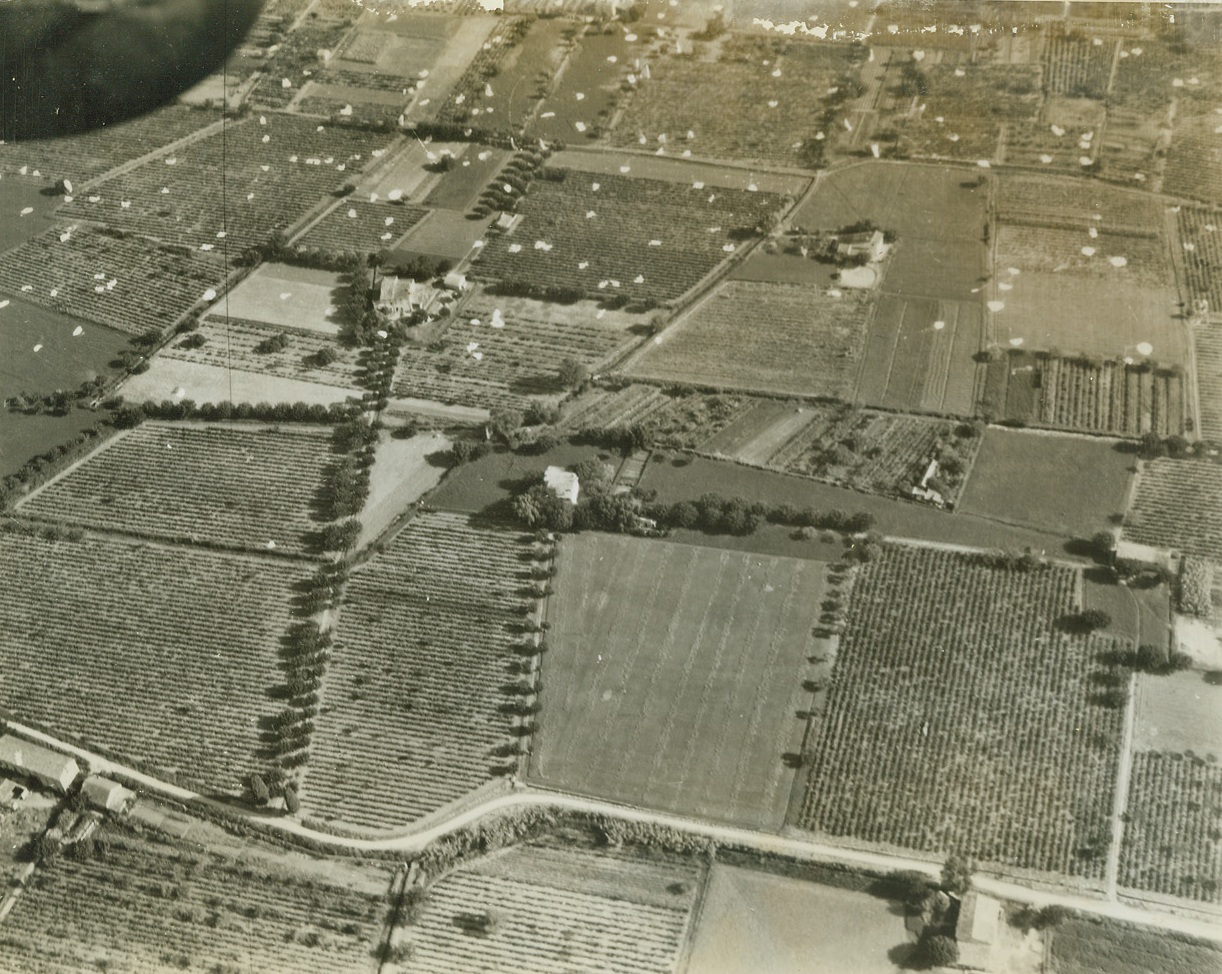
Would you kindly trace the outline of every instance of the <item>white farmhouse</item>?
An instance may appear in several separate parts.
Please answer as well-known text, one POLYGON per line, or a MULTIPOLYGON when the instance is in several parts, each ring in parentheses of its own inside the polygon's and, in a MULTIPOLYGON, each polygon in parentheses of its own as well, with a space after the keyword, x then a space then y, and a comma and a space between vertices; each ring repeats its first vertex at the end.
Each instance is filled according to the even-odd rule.
POLYGON ((575 505, 578 499, 580 487, 577 475, 560 467, 554 466, 548 466, 544 474, 544 484, 557 497, 575 505))

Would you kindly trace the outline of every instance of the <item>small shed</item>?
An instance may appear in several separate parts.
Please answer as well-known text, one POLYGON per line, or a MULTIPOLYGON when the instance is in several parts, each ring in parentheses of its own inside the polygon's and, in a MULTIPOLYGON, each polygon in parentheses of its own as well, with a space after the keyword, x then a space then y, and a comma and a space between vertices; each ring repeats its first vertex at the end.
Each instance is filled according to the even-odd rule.
POLYGON ((469 286, 467 278, 464 274, 456 271, 451 271, 444 276, 443 285, 447 290, 458 292, 465 291, 469 286))
POLYGON ((580 487, 577 475, 560 467, 554 466, 548 466, 544 474, 544 484, 557 497, 575 505, 578 499, 580 487))
POLYGON ((55 792, 65 793, 80 773, 80 768, 74 759, 68 756, 10 735, 0 736, 0 770, 34 781, 55 792))
POLYGON ((511 231, 522 221, 522 214, 516 214, 506 211, 502 211, 497 217, 494 225, 498 229, 505 232, 511 231))
POLYGON ((117 782, 101 776, 93 775, 86 779, 81 788, 81 795, 90 806, 103 811, 120 813, 128 811, 136 798, 135 793, 117 782))

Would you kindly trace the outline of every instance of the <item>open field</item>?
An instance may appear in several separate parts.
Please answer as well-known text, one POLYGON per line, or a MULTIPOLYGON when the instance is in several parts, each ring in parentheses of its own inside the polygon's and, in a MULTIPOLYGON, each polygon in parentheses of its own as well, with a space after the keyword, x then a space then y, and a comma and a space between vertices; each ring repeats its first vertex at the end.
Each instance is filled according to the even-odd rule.
POLYGON ((534 844, 504 850, 451 871, 431 886, 428 904, 418 925, 402 928, 402 940, 413 945, 411 970, 431 974, 462 971, 466 974, 564 974, 575 971, 597 971, 609 974, 671 974, 678 963, 702 881, 702 865, 693 857, 657 856, 648 859, 608 850, 556 848, 534 844), (471 934, 469 926, 486 916, 493 920, 488 933, 471 934))
POLYGON ((62 443, 66 443, 85 430, 97 425, 107 414, 78 408, 62 416, 44 412, 36 414, 0 409, 0 479, 16 473, 32 458, 44 455, 62 443))
POLYGON ((1222 466, 1210 462, 1161 458, 1141 463, 1135 495, 1125 520, 1123 535, 1126 540, 1198 555, 1218 561, 1222 560, 1222 466))
POLYGON ((903 921, 887 900, 865 893, 718 863, 713 867, 702 902, 691 951, 685 970, 693 974, 800 974, 810 970, 813 957, 821 969, 842 974, 893 974, 899 969, 888 953, 906 938, 903 921))
POLYGON ((1205 681, 1200 672, 1190 670, 1168 675, 1139 675, 1136 696, 1137 709, 1134 730, 1134 748, 1138 751, 1189 752, 1199 756, 1222 761, 1222 689, 1205 681))
POLYGON ((1017 343, 1028 349, 1057 350, 1067 355, 1080 354, 1107 359, 1134 357, 1137 344, 1146 343, 1153 345, 1153 358, 1163 365, 1185 364, 1187 339, 1185 327, 1174 318, 1176 303, 1173 292, 1165 288, 1146 287, 1123 280, 1054 273, 1031 272, 1014 277, 1002 274, 1000 283, 1011 283, 1011 290, 994 292, 1005 307, 991 315, 993 344, 1003 347, 1017 343))
POLYGON ((556 592, 548 607, 550 650, 543 660, 543 723, 528 774, 546 785, 650 807, 770 830, 782 825, 794 777, 782 758, 801 749, 803 726, 794 713, 810 702, 802 685, 823 589, 823 564, 655 541, 591 533, 567 537, 558 552, 556 592))
MULTIPOLYGON (((442 174, 425 197, 425 203, 433 208, 463 211, 470 209, 475 203, 484 188, 510 157, 510 153, 505 150, 477 144, 469 145, 457 144, 451 149, 458 161, 449 171, 442 174)), ((434 152, 440 148, 434 142, 434 152)))
POLYGON ((1205 941, 1191 942, 1183 938, 1151 929, 1086 918, 1071 918, 1051 933, 1050 957, 1055 974, 1215 974, 1222 961, 1222 952, 1216 944, 1205 941))
POLYGON ((1119 883, 1126 887, 1214 903, 1222 903, 1222 848, 1218 837, 1222 829, 1222 768, 1199 754, 1162 751, 1135 752, 1122 846, 1119 883))
POLYGON ((109 362, 128 346, 128 336, 106 327, 98 327, 47 307, 14 298, 0 312, 0 385, 8 396, 19 392, 40 394, 62 389, 75 389, 85 382, 105 373, 109 362), (77 327, 83 328, 80 335, 72 335, 77 327))
POLYGON ((835 230, 866 219, 897 236, 881 290, 907 299, 924 297, 977 303, 980 299, 973 291, 987 272, 987 249, 984 243, 986 188, 975 169, 880 162, 865 162, 823 174, 813 197, 794 215, 793 224, 812 230, 835 230))
POLYGON ((586 172, 553 169, 554 178, 534 181, 519 207, 525 219, 513 232, 491 239, 474 268, 474 273, 506 281, 574 289, 591 296, 662 301, 680 296, 743 244, 734 242, 736 232, 751 235, 758 222, 782 204, 775 194, 725 189, 715 191, 629 175, 631 163, 622 163, 619 175, 590 177, 586 172))
POLYGON ((278 708, 267 692, 283 679, 275 650, 289 623, 292 586, 306 577, 308 569, 295 563, 117 540, 48 541, 14 534, 0 534, 0 558, 7 597, 0 606, 0 657, 5 675, 0 694, 0 704, 20 719, 206 792, 241 793, 246 777, 264 766, 256 722, 278 708))
POLYGON ((120 231, 101 228, 57 226, 0 256, 0 290, 20 295, 25 299, 71 316, 97 322, 129 335, 140 335, 150 331, 161 332, 201 301, 207 288, 219 288, 225 276, 222 263, 208 255, 193 254, 120 231))
POLYGON ((621 87, 632 70, 634 60, 648 53, 646 45, 630 27, 612 23, 604 30, 593 26, 580 34, 553 90, 541 103, 536 114, 527 127, 528 136, 549 141, 578 141, 583 135, 588 138, 607 125, 621 97, 621 87), (626 36, 632 36, 636 41, 628 42, 626 36))
POLYGON ((301 236, 294 241, 295 245, 331 253, 353 253, 363 256, 393 247, 418 223, 428 215, 428 211, 420 207, 368 201, 349 198, 342 200, 301 236))
POLYGON ((1085 538, 1108 528, 1115 516, 1123 514, 1134 463, 1133 453, 1117 451, 1115 441, 1027 432, 992 427, 987 430, 959 504, 959 511, 1033 526, 1067 536, 1085 538))
POLYGON ((758 160, 785 165, 800 165, 808 158, 803 147, 822 145, 814 139, 820 131, 830 140, 840 131, 840 103, 829 98, 829 90, 850 84, 858 72, 849 45, 829 45, 755 35, 733 34, 722 37, 717 59, 665 56, 650 61, 650 78, 640 80, 610 138, 617 145, 661 146, 668 151, 690 150, 694 155, 711 158, 758 160), (717 90, 718 98, 708 98, 708 91, 717 90))
POLYGON ((219 121, 218 113, 201 111, 180 105, 168 105, 139 118, 116 125, 108 125, 68 139, 14 141, 0 146, 0 171, 6 176, 17 174, 21 167, 38 171, 43 179, 50 182, 67 177, 77 188, 124 163, 185 137, 219 121))
POLYGON ((335 293, 343 287, 339 273, 273 263, 261 265, 209 311, 210 315, 250 320, 281 328, 310 331, 333 336, 339 333, 339 326, 333 319, 335 293))
POLYGON ((858 403, 908 410, 921 410, 965 416, 974 413, 978 366, 975 360, 984 338, 984 315, 978 301, 949 301, 919 298, 908 299, 889 293, 882 295, 871 318, 856 397, 858 403))
POLYGON ((304 536, 314 527, 308 512, 329 457, 329 430, 297 426, 266 429, 248 427, 192 426, 149 422, 119 436, 21 502, 21 514, 50 521, 148 537, 249 550, 270 549, 297 554, 304 552, 304 536))
POLYGON ((362 392, 359 388, 239 370, 199 361, 182 361, 160 355, 153 357, 148 372, 128 377, 119 388, 119 393, 130 402, 161 401, 172 398, 180 389, 184 396, 197 403, 242 402, 303 402, 311 404, 327 404, 343 402, 350 397, 360 397, 362 392))
POLYGON ((468 219, 459 211, 438 209, 430 212, 426 218, 421 219, 391 252, 390 262, 398 256, 422 256, 456 262, 466 257, 479 240, 484 239, 485 233, 492 222, 492 216, 479 219, 468 219))
POLYGON ((398 517, 409 510, 420 497, 438 485, 445 472, 445 464, 436 457, 451 448, 452 442, 440 432, 420 433, 408 439, 397 439, 384 434, 377 446, 374 463, 370 470, 369 493, 361 512, 362 533, 357 542, 358 548, 370 543, 398 517))
POLYGON ((442 175, 425 170, 425 166, 436 161, 440 151, 448 150, 456 156, 466 159, 469 150, 461 144, 424 143, 418 140, 410 140, 390 150, 392 154, 391 158, 376 170, 377 174, 366 179, 364 188, 384 200, 396 189, 401 199, 418 204, 440 181, 442 175))
POLYGON ((1192 329, 1200 414, 1199 434, 1202 438, 1215 442, 1222 442, 1222 329, 1215 325, 1206 324, 1192 329))
POLYGON ((271 231, 287 228, 330 193, 359 174, 372 149, 382 150, 394 136, 372 137, 368 132, 318 124, 318 119, 272 114, 240 120, 227 126, 223 145, 219 132, 147 162, 131 171, 101 182, 91 194, 79 195, 61 210, 64 219, 103 220, 116 227, 136 231, 177 245, 222 247, 222 239, 235 251, 263 242, 271 231), (215 176, 221 168, 224 155, 225 184, 215 176))
POLYGON ((807 177, 756 171, 747 167, 723 165, 667 156, 650 156, 600 151, 584 151, 579 148, 569 148, 553 154, 547 161, 547 167, 607 175, 617 175, 622 164, 629 163, 636 177, 684 184, 703 183, 708 187, 747 190, 754 185, 758 191, 797 198, 811 182, 807 177))
POLYGON ((1040 174, 1004 172, 996 180, 996 217, 999 223, 1031 227, 1045 227, 1077 231, 1085 235, 1088 227, 1094 226, 1101 232, 1160 234, 1163 221, 1164 201, 1148 193, 1131 189, 1124 189, 1095 180, 1074 179, 1040 174))
MULTIPOLYGON (((1094 279, 1106 282, 1155 288, 1164 287, 1169 279, 1165 240, 1156 230, 1118 233, 1099 229, 1093 224, 1084 223, 1073 228, 1002 224, 997 229, 995 263, 998 268, 1017 267, 1024 272, 1043 274, 1063 274, 1094 279), (1113 266, 1113 258, 1125 260, 1123 266, 1113 266), (1093 237, 1088 230, 1095 230, 1093 237)), ((1016 289, 1025 283, 1020 279, 1011 282, 1016 289)))
POLYGON ((254 845, 244 845, 231 856, 109 821, 93 834, 93 852, 42 863, 5 922, 5 935, 0 941, 0 967, 25 974, 62 974, 67 971, 104 970, 151 972, 181 969, 232 972, 254 969, 271 974, 366 974, 371 968, 370 955, 380 936, 391 877, 387 867, 350 862, 296 867, 254 845))
POLYGON ((629 374, 660 380, 777 393, 848 398, 855 384, 873 296, 849 291, 842 297, 827 297, 821 289, 741 281, 726 282, 679 323, 660 334, 626 370, 629 374))
POLYGON ((25 178, 10 175, 8 179, 0 179, 0 211, 6 215, 0 230, 0 254, 51 228, 62 197, 46 195, 49 183, 41 178, 25 178))
POLYGON ((461 514, 418 514, 384 549, 353 570, 336 627, 331 663, 323 682, 321 708, 302 791, 303 807, 314 819, 370 829, 398 828, 456 799, 491 778, 494 765, 504 762, 492 750, 510 740, 511 717, 499 708, 508 698, 499 689, 508 679, 505 665, 511 656, 511 624, 521 620, 518 574, 531 567, 519 557, 529 551, 511 531, 471 527, 461 514))
POLYGON ((797 824, 813 831, 930 852, 959 851, 985 861, 1094 878, 1102 877, 1123 714, 1093 702, 1103 640, 1058 634, 1057 620, 1075 609, 1075 572, 1059 566, 1021 573, 986 566, 963 554, 894 546, 862 569, 853 589, 824 716, 808 744, 811 760, 805 802, 797 824))
POLYGON ((596 372, 599 365, 635 340, 618 317, 605 325, 596 316, 591 303, 562 308, 570 315, 558 314, 545 303, 481 293, 464 306, 462 317, 453 318, 440 339, 426 348, 407 347, 400 358, 393 394, 475 406, 522 405, 530 395, 556 396, 564 390, 559 379, 560 364, 573 358, 596 372))

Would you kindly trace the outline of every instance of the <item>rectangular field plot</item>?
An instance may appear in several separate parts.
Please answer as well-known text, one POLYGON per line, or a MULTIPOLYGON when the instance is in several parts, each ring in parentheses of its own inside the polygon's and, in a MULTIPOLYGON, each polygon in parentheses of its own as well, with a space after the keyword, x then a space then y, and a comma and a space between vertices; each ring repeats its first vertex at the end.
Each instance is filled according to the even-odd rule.
POLYGON ((1125 520, 1123 535, 1126 540, 1222 561, 1222 466, 1203 460, 1182 460, 1161 458, 1144 462, 1138 475, 1135 495, 1125 520))
POLYGON ((625 38, 632 29, 615 24, 605 33, 598 27, 591 28, 576 40, 577 48, 569 54, 554 90, 543 101, 527 126, 527 136, 548 140, 575 141, 583 134, 591 134, 608 123, 621 97, 621 88, 627 88, 626 78, 633 70, 634 60, 648 54, 648 45, 638 39, 631 43, 625 38))
POLYGON ((887 953, 903 935, 903 925, 892 904, 876 895, 719 863, 713 867, 695 931, 687 971, 723 974, 758 974, 763 971, 794 973, 809 970, 812 958, 818 958, 818 970, 848 974, 892 974, 896 970, 887 953))
POLYGON ((0 535, 0 554, 6 598, 0 606, 0 663, 6 676, 0 687, 1 705, 23 720, 206 792, 241 793, 248 775, 264 766, 257 722, 281 707, 267 693, 284 679, 276 656, 279 642, 289 624, 293 585, 308 576, 307 568, 292 563, 114 540, 48 541, 14 534, 0 535))
POLYGON ((1182 206, 1177 218, 1179 238, 1183 253, 1182 261, 1190 298, 1194 301, 1201 299, 1207 300, 1212 311, 1222 311, 1222 210, 1202 207, 1182 206))
MULTIPOLYGON (((434 183, 425 198, 425 202, 429 207, 459 211, 465 211, 473 206, 484 188, 510 157, 508 151, 478 144, 467 145, 457 143, 449 150, 458 161, 434 183)), ((439 153, 443 148, 434 144, 433 151, 439 153)))
POLYGON ((747 190, 752 186, 763 192, 797 197, 809 186, 809 177, 785 175, 740 167, 720 165, 667 156, 644 156, 568 148, 553 154, 547 160, 547 167, 610 175, 618 175, 622 164, 630 163, 635 177, 687 184, 702 182, 708 187, 747 190))
POLYGON ((570 429, 606 430, 638 425, 645 429, 654 448, 688 450, 699 448, 702 443, 754 408, 754 402, 750 397, 733 393, 712 394, 680 389, 663 389, 655 385, 632 384, 613 391, 595 389, 567 402, 563 422, 570 429))
POLYGON ((617 145, 676 146, 705 158, 759 160, 786 165, 803 165, 813 161, 809 147, 822 147, 815 137, 821 131, 833 139, 841 128, 837 115, 840 105, 827 95, 828 90, 851 84, 857 73, 853 52, 844 44, 823 44, 734 33, 721 42, 719 60, 704 60, 691 57, 663 57, 650 62, 651 78, 641 79, 610 136, 617 145), (711 89, 719 92, 716 98, 707 97, 711 89))
POLYGON ((1138 751, 1191 752, 1199 756, 1222 761, 1222 688, 1206 682, 1200 671, 1189 670, 1169 675, 1138 675, 1133 748, 1138 751))
POLYGON ((556 178, 535 180, 521 203, 523 221, 512 233, 490 240, 473 272, 505 281, 573 289, 590 296, 664 300, 676 297, 697 283, 743 244, 733 242, 733 231, 749 232, 782 203, 774 193, 704 188, 630 176, 631 163, 624 162, 619 175, 596 175, 570 170, 552 170, 556 178))
POLYGON ((1135 752, 1121 852, 1119 883, 1123 887, 1214 903, 1222 903, 1222 849, 1216 837, 1222 826, 1222 768, 1198 754, 1163 751, 1135 752))
POLYGON ((150 331, 162 332, 201 301, 207 288, 218 288, 225 277, 222 263, 205 255, 185 253, 143 238, 102 229, 57 226, 0 256, 0 289, 69 315, 103 324, 129 335, 141 335, 150 331))
POLYGON ((385 148, 393 139, 389 134, 372 139, 368 132, 325 125, 320 133, 318 119, 272 114, 229 124, 223 143, 219 131, 109 179, 62 207, 63 219, 102 221, 178 245, 221 248, 225 238, 232 250, 263 243, 272 230, 288 228, 318 202, 359 173, 373 150, 385 148), (225 181, 216 176, 224 167, 225 181))
POLYGON ((416 225, 391 253, 390 262, 401 256, 411 257, 420 256, 457 261, 461 260, 469 254, 477 241, 482 239, 493 218, 468 219, 459 211, 438 209, 432 211, 416 225))
POLYGON ((339 274, 335 272, 272 263, 262 265, 229 292, 225 300, 212 307, 208 313, 218 317, 225 315, 287 329, 304 330, 333 336, 339 333, 339 326, 331 317, 337 292, 345 287, 339 274))
MULTIPOLYGON (((1114 233, 1085 224, 1073 228, 1043 227, 1003 224, 998 226, 995 261, 998 268, 1017 267, 1023 271, 1044 274, 1065 274, 1133 285, 1156 287, 1165 286, 1169 279, 1164 237, 1157 231, 1114 233), (1121 266, 1113 266, 1112 259, 1125 261, 1121 266), (1087 232, 1095 229, 1095 237, 1087 232)), ((1012 282, 1016 289, 1024 283, 1020 279, 1012 282)))
POLYGON ((353 253, 364 255, 393 247, 418 223, 428 214, 428 210, 418 207, 350 199, 342 201, 326 214, 303 235, 295 240, 295 245, 330 253, 353 253))
POLYGON ((996 181, 996 217, 998 222, 1031 227, 1045 227, 1084 232, 1092 225, 1101 232, 1160 233, 1163 222, 1164 205, 1159 198, 1139 190, 1119 188, 1096 180, 1073 179, 1005 171, 996 181))
POLYGON ((380 552, 352 572, 336 628, 331 663, 323 684, 322 705, 302 792, 303 807, 316 819, 369 829, 389 829, 402 826, 453 801, 490 779, 492 767, 502 761, 492 751, 510 740, 511 717, 499 708, 510 699, 498 690, 506 681, 513 622, 520 622, 517 574, 531 567, 519 557, 528 550, 511 531, 472 528, 463 515, 420 514, 380 552))
POLYGON ((1199 432, 1202 438, 1215 442, 1222 442, 1222 328, 1215 324, 1207 324, 1193 329, 1192 334, 1200 415, 1199 432))
POLYGON ((696 859, 660 856, 641 860, 629 854, 531 845, 514 848, 452 871, 432 885, 427 906, 418 925, 404 929, 404 941, 412 945, 412 970, 430 974, 567 974, 574 971, 597 971, 613 974, 669 974, 677 968, 703 875, 696 859), (488 933, 472 936, 471 926, 485 916, 497 917, 488 933))
POLYGON ((1085 538, 1108 528, 1112 518, 1124 512, 1134 455, 1116 450, 1116 441, 1078 436, 1066 436, 992 428, 987 429, 960 501, 959 511, 1037 527, 1065 536, 1085 538))
POLYGON ((802 684, 824 584, 822 563, 600 534, 582 534, 566 538, 558 554, 557 593, 548 604, 551 648, 542 665, 544 721, 531 759, 530 776, 549 786, 669 811, 766 829, 781 827, 794 777, 783 756, 800 749, 803 727, 795 712, 810 702, 802 684))
POLYGON ((849 291, 841 298, 827 297, 820 288, 730 280, 721 286, 683 321, 662 334, 627 369, 630 374, 648 378, 757 391, 844 398, 850 395, 856 379, 872 296, 849 291))
POLYGON ((299 555, 305 551, 305 536, 313 527, 309 511, 329 456, 329 430, 295 427, 270 430, 216 426, 190 426, 149 422, 117 437, 20 503, 21 514, 36 518, 141 536, 251 550, 270 549, 299 555))
POLYGON ((199 361, 188 361, 157 355, 151 361, 150 369, 146 372, 128 377, 121 385, 120 392, 129 402, 138 403, 150 400, 159 403, 180 393, 198 404, 209 403, 304 403, 314 405, 330 405, 361 397, 362 389, 304 379, 269 375, 265 372, 247 371, 199 361))
POLYGON ((862 569, 853 589, 824 719, 808 745, 813 758, 799 825, 814 831, 931 852, 962 850, 984 861, 1096 878, 1102 876, 1122 726, 1122 711, 1092 704, 1104 641, 1059 634, 1054 624, 1075 607, 1075 571, 1053 566, 1026 573, 987 567, 968 555, 895 546, 862 569))
POLYGON ((390 869, 380 866, 328 863, 326 868, 294 868, 282 858, 245 843, 230 856, 192 844, 174 844, 151 830, 143 833, 110 819, 95 832, 96 856, 57 856, 41 864, 5 922, 5 936, 0 943, 0 967, 25 974, 48 974, 101 969, 145 972, 177 970, 240 971, 251 969, 273 974, 366 974, 381 931, 391 883, 390 869))
POLYGON ((983 340, 983 312, 978 302, 955 302, 926 299, 909 299, 886 293, 879 300, 870 323, 856 394, 856 402, 896 409, 921 410, 967 416, 975 412, 975 391, 979 369, 975 359, 983 340))
POLYGON ((503 304, 507 311, 501 314, 502 301, 492 295, 479 295, 465 305, 462 318, 454 318, 440 340, 427 348, 407 348, 401 357, 393 390, 395 395, 475 406, 522 405, 529 395, 555 396, 563 392, 558 376, 560 364, 571 357, 593 369, 635 339, 628 331, 605 326, 594 317, 591 304, 564 308, 572 314, 571 320, 558 320, 545 303, 509 298, 503 304))

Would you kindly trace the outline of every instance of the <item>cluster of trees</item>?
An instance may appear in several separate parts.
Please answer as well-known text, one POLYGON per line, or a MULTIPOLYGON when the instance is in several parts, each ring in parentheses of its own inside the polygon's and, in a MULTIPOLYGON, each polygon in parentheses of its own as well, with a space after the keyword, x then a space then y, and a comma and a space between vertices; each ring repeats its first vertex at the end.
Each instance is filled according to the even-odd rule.
POLYGON ((555 171, 549 172, 542 168, 550 153, 549 149, 536 150, 520 149, 482 192, 473 210, 475 216, 482 217, 494 210, 509 211, 516 209, 519 200, 526 192, 531 182, 538 177, 556 179, 555 171))
POLYGON ((43 483, 66 466, 94 448, 104 435, 117 425, 112 418, 95 424, 47 451, 31 458, 16 471, 0 480, 0 506, 6 505, 10 498, 14 498, 26 493, 43 483))
POLYGON ((287 403, 232 403, 225 401, 214 403, 198 403, 188 398, 178 400, 146 401, 142 403, 128 403, 121 397, 114 397, 102 405, 106 408, 113 410, 112 421, 117 428, 132 428, 147 419, 175 420, 196 419, 207 421, 251 420, 275 422, 296 422, 331 424, 347 422, 359 409, 350 403, 314 404, 301 402, 287 403))
POLYGON ((981 552, 970 556, 970 560, 976 564, 993 569, 1021 573, 1026 573, 1042 570, 1048 567, 1048 563, 1029 548, 1021 552, 1012 550, 1001 549, 988 552, 981 552))
MULTIPOLYGON (((289 347, 290 339, 287 332, 280 331, 256 344, 254 348, 255 352, 261 354, 268 354, 283 351, 289 347)), ((201 339, 200 344, 202 344, 202 336, 192 336, 201 339)))
POLYGON ((256 805, 264 808, 275 796, 283 797, 285 810, 290 814, 296 814, 300 809, 300 800, 297 793, 295 784, 291 781, 273 777, 270 784, 261 774, 252 774, 248 782, 251 797, 256 805))

